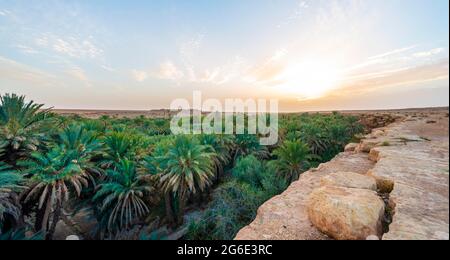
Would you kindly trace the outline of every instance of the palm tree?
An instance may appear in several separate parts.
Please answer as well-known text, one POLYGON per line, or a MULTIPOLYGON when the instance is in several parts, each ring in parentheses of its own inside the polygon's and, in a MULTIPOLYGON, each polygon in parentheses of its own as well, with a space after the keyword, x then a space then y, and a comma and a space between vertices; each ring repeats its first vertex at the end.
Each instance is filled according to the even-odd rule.
POLYGON ((88 187, 89 182, 95 183, 94 175, 98 175, 100 172, 92 161, 96 151, 99 147, 99 143, 92 133, 87 131, 81 126, 72 125, 65 129, 59 136, 57 145, 51 149, 48 153, 44 154, 37 152, 32 152, 30 160, 23 161, 18 164, 25 168, 24 173, 31 176, 31 184, 25 195, 24 204, 30 203, 37 206, 37 210, 35 228, 38 231, 45 231, 47 239, 52 239, 56 225, 60 218, 64 205, 72 197, 71 190, 75 191, 77 196, 80 196, 82 189, 88 187))
POLYGON ((287 183, 291 183, 299 178, 299 176, 303 171, 307 169, 309 165, 309 160, 313 157, 308 153, 310 152, 309 148, 305 144, 300 141, 285 141, 282 146, 276 149, 273 153, 277 158, 274 162, 279 174, 283 176, 287 183))
POLYGON ((248 155, 253 155, 258 158, 261 159, 267 158, 269 154, 267 148, 261 145, 256 135, 242 134, 238 134, 240 135, 236 135, 234 142, 234 155, 233 162, 236 163, 240 157, 244 157, 248 155))
POLYGON ((0 163, 0 235, 3 229, 3 225, 6 220, 11 220, 8 222, 17 222, 21 214, 21 209, 17 199, 17 194, 14 193, 23 189, 22 185, 23 180, 22 176, 3 163, 0 163))
POLYGON ((212 160, 214 164, 217 180, 223 174, 223 170, 226 165, 230 162, 231 158, 231 148, 229 144, 229 140, 227 137, 215 135, 200 135, 199 138, 200 144, 206 146, 208 152, 212 154, 212 160))
POLYGON ((128 160, 121 160, 116 170, 106 170, 107 181, 99 186, 99 189, 93 199, 94 202, 100 202, 100 210, 102 218, 100 222, 105 224, 106 230, 111 233, 131 227, 135 221, 144 217, 149 213, 149 208, 146 203, 146 197, 153 192, 153 188, 148 181, 148 176, 138 174, 134 163, 128 160))
POLYGON ((109 134, 104 138, 105 154, 103 155, 103 159, 100 163, 101 167, 106 168, 114 167, 120 163, 124 159, 133 159, 136 155, 134 150, 137 145, 136 140, 130 137, 130 135, 123 132, 113 132, 109 134))
MULTIPOLYGON (((173 139, 170 135, 159 140, 155 143, 150 155, 145 157, 143 161, 143 165, 146 172, 151 175, 160 183, 161 173, 165 171, 166 167, 166 162, 165 157, 168 152, 169 148, 173 145, 173 139)), ((161 184, 159 187, 164 196, 166 216, 168 220, 168 222, 172 224, 176 222, 174 214, 175 210, 173 200, 174 202, 174 197, 171 191, 166 191, 162 189, 161 184)))
POLYGON ((170 121, 165 119, 154 119, 152 122, 152 124, 150 126, 152 130, 152 134, 161 135, 165 135, 169 133, 170 133, 170 121))
POLYGON ((174 140, 173 146, 169 147, 168 151, 162 160, 163 167, 160 179, 163 191, 167 193, 174 193, 178 198, 177 224, 182 224, 185 204, 189 195, 194 194, 199 191, 204 191, 206 187, 212 184, 212 180, 214 176, 214 167, 212 159, 214 154, 208 151, 207 147, 199 143, 197 139, 189 136, 181 135, 174 140))
POLYGON ((0 139, 4 140, 7 158, 4 158, 11 164, 15 164, 17 159, 26 155, 28 152, 36 150, 38 145, 42 142, 45 125, 52 116, 49 109, 42 109, 43 105, 36 104, 32 101, 25 103, 25 96, 18 96, 15 94, 6 94, 0 97, 0 139))
POLYGON ((310 123, 306 123, 302 125, 302 129, 300 131, 300 139, 306 144, 307 144, 310 149, 312 154, 320 156, 321 155, 328 149, 328 144, 327 142, 328 138, 326 135, 325 131, 325 127, 320 127, 318 123, 312 122, 310 123))
POLYGON ((16 230, 11 230, 7 232, 2 234, 0 232, 0 241, 9 241, 14 240, 12 241, 34 240, 42 240, 43 238, 42 234, 41 233, 37 233, 32 235, 31 236, 27 235, 27 230, 25 229, 20 229, 16 230))

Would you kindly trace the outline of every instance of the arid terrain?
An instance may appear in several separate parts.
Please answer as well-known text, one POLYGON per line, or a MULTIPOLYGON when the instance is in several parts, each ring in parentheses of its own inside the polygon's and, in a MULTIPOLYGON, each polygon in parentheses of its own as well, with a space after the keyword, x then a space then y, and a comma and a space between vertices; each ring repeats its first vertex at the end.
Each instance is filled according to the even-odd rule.
MULTIPOLYGON (((53 109, 52 111, 58 114, 66 116, 76 115, 88 118, 95 119, 105 116, 120 118, 133 118, 141 116, 152 118, 167 118, 176 113, 176 111, 172 111, 168 109, 148 110, 100 110, 78 109, 53 109)), ((359 115, 364 114, 386 114, 399 113, 407 115, 409 114, 413 114, 432 113, 447 110, 448 112, 448 108, 437 107, 435 108, 414 108, 404 109, 382 110, 350 110, 338 111, 345 114, 359 115)), ((304 111, 311 113, 325 113, 323 114, 331 113, 331 111, 304 111)), ((284 113, 287 114, 294 114, 297 112, 292 112, 290 113, 284 113)))

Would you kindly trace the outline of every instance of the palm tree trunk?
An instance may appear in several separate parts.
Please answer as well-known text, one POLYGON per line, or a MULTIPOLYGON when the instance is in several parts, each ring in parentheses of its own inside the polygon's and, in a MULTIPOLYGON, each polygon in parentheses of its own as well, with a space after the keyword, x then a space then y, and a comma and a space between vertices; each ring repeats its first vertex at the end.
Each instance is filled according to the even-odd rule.
POLYGON ((165 202, 166 216, 168 219, 168 220, 171 225, 175 224, 174 214, 172 206, 172 196, 170 192, 166 192, 168 193, 165 193, 165 202))
POLYGON ((185 200, 183 194, 182 196, 182 192, 180 192, 178 197, 179 201, 179 208, 177 214, 177 222, 178 226, 181 226, 183 224, 184 220, 184 216, 185 200))
POLYGON ((46 235, 46 239, 49 240, 53 240, 53 236, 56 228, 56 226, 60 218, 62 209, 62 202, 58 202, 56 206, 56 208, 53 214, 53 219, 50 227, 46 235))
POLYGON ((47 196, 48 196, 46 200, 45 207, 44 207, 39 211, 38 216, 37 222, 38 226, 37 225, 36 231, 46 231, 48 227, 49 218, 51 209, 51 198, 50 194, 47 194, 47 196))

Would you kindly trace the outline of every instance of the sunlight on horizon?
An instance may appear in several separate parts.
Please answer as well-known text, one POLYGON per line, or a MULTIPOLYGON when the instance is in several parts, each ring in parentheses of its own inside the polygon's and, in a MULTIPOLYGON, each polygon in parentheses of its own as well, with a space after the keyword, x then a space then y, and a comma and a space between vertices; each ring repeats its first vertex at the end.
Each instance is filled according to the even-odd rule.
POLYGON ((329 63, 318 60, 314 60, 312 61, 306 61, 299 63, 289 65, 279 76, 280 85, 278 87, 281 92, 298 96, 300 100, 309 99, 320 98, 328 92, 338 87, 339 85, 341 76, 337 68, 329 63))

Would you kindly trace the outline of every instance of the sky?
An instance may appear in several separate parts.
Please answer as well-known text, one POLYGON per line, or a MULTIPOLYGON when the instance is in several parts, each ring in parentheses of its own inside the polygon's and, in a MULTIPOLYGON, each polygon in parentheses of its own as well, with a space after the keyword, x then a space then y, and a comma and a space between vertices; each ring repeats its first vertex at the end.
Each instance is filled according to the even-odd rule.
POLYGON ((408 107, 449 106, 449 0, 181 0, 64 0, 0 0, 0 94, 13 93, 24 95, 37 102, 61 109, 127 109, 132 110, 168 108, 173 100, 179 98, 192 99, 193 91, 200 90, 203 98, 216 98, 220 100, 230 98, 279 99, 280 111, 293 111, 406 108, 408 107))

